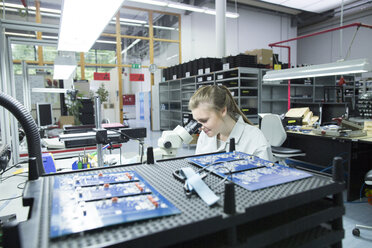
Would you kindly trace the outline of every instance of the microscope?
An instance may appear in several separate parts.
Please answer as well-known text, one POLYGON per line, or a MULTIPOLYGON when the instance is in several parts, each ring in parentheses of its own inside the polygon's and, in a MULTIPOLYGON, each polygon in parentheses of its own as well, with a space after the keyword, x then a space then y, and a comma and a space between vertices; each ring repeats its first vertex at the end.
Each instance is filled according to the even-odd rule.
POLYGON ((179 148, 184 144, 189 144, 193 139, 192 135, 196 133, 199 129, 202 126, 194 120, 190 120, 187 125, 183 127, 179 125, 173 130, 165 131, 163 132, 161 137, 158 140, 158 148, 154 148, 154 159, 164 159, 168 158, 175 157, 179 148))

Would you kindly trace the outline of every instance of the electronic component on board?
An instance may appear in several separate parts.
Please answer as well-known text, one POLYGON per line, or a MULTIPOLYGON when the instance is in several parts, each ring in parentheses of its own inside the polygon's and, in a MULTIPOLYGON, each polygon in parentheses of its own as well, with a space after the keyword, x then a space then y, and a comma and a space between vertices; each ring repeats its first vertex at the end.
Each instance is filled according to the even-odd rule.
POLYGON ((261 159, 258 157, 240 152, 234 152, 215 154, 186 158, 190 162, 196 164, 207 170, 223 177, 229 176, 229 180, 251 191, 285 183, 309 177, 311 176, 311 174, 292 168, 261 159))
POLYGON ((123 172, 102 173, 92 172, 80 173, 76 175, 67 174, 55 177, 54 183, 52 207, 50 233, 50 237, 53 238, 112 225, 130 222, 139 220, 171 215, 181 213, 178 209, 158 192, 136 172, 132 171, 125 171, 123 172))

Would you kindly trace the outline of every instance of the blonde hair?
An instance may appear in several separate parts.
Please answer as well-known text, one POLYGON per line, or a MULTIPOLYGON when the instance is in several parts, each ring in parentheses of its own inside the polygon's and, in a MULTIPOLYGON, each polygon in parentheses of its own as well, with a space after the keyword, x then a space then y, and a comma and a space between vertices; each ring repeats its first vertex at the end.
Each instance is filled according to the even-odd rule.
POLYGON ((200 103, 209 103, 214 111, 219 112, 225 107, 227 108, 227 113, 233 120, 238 121, 239 114, 247 124, 254 125, 244 114, 240 109, 233 98, 228 88, 224 86, 210 85, 208 86, 204 86, 198 89, 191 98, 189 102, 189 109, 192 110, 196 109, 200 103))

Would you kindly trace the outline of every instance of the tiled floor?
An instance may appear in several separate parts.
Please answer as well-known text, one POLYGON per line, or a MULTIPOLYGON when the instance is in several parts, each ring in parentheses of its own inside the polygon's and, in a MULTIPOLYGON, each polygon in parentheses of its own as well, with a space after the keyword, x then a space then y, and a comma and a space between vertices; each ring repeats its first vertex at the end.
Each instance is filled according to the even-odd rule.
MULTIPOLYGON (((372 205, 365 203, 366 199, 363 199, 364 203, 356 202, 345 202, 346 213, 343 218, 343 224, 345 231, 345 237, 343 240, 343 247, 350 248, 365 248, 372 247, 372 230, 360 230, 361 234, 359 238, 352 235, 352 231, 356 224, 367 225, 372 225, 372 205)), ((157 147, 157 140, 162 135, 160 131, 151 132, 148 124, 134 121, 135 120, 131 120, 130 123, 131 127, 147 127, 147 137, 145 140, 145 145, 150 146, 157 147)), ((179 149, 177 156, 184 156, 193 155, 195 151, 195 145, 188 146, 184 145, 183 147, 179 149)), ((123 145, 124 152, 133 152, 138 151, 138 141, 130 141, 123 145)))

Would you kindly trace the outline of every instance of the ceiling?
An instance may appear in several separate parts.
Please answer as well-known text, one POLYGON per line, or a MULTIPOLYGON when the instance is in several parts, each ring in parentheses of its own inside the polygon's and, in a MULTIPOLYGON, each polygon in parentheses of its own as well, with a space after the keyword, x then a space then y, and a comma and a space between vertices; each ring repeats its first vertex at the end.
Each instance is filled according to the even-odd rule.
MULTIPOLYGON (((269 13, 289 15, 292 17, 292 25, 302 28, 311 25, 315 23, 334 18, 340 13, 341 0, 314 0, 317 2, 334 2, 331 7, 320 13, 316 13, 293 8, 293 3, 297 1, 303 3, 311 0, 274 0, 275 3, 268 3, 269 0, 227 0, 228 7, 230 10, 235 8, 239 9, 243 8, 264 11, 269 13), (292 4, 291 7, 285 6, 282 4, 292 4)), ((368 8, 372 8, 372 0, 344 0, 344 13, 359 11, 368 8)), ((178 19, 173 16, 160 14, 154 14, 154 25, 161 27, 173 28, 177 32, 177 27, 178 19)), ((121 31, 122 34, 138 36, 148 36, 148 25, 144 24, 140 25, 129 25, 127 21, 121 31)), ((131 20, 147 22, 148 17, 147 12, 123 8, 120 13, 120 17, 131 20)), ((1 0, 0 7, 2 2, 20 5, 24 2, 29 6, 30 13, 26 18, 32 20, 35 16, 31 8, 35 6, 36 0, 1 0)), ((213 6, 216 0, 167 0, 174 2, 183 2, 181 3, 197 6, 213 6)), ((41 8, 57 10, 61 10, 61 6, 62 0, 39 0, 41 8)), ((94 48, 98 49, 115 50, 114 38, 101 37, 100 39, 107 43, 96 43, 94 48)), ((59 25, 59 14, 53 14, 42 16, 43 23, 59 25)), ((138 54, 148 50, 148 41, 137 42, 132 52, 138 54)), ((152 9, 157 9, 152 5, 137 3, 126 0, 123 5, 152 9)), ((170 31, 159 28, 153 30, 159 38, 168 38, 170 31)), ((11 12, 6 12, 8 19, 11 16, 25 21, 24 17, 20 18, 21 14, 18 9, 11 12)), ((161 10, 165 11, 189 14, 189 11, 184 12, 179 10, 161 7, 161 10)), ((104 32, 115 33, 115 23, 107 26, 104 32)), ((123 42, 124 47, 130 46, 135 40, 124 39, 123 42)), ((162 48, 158 44, 154 47, 159 53, 162 48)))

